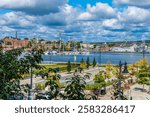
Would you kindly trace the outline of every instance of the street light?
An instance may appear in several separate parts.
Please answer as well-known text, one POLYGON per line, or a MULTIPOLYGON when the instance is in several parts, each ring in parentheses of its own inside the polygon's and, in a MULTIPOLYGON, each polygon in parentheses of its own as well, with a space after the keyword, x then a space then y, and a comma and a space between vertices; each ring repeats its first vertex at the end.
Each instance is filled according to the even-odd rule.
POLYGON ((127 62, 123 63, 122 64, 120 60, 119 65, 119 77, 118 78, 119 80, 116 85, 117 85, 117 91, 118 99, 125 99, 125 97, 123 96, 122 85, 121 87, 122 81, 122 73, 126 73, 125 74, 129 73, 127 67, 127 62), (122 68, 124 65, 124 69, 122 71, 122 68))
POLYGON ((32 100, 33 99, 32 94, 33 96, 32 92, 33 82, 33 74, 32 65, 30 68, 30 87, 28 96, 28 100, 32 100))
MULTIPOLYGON (((29 61, 30 65, 30 87, 28 96, 28 100, 32 100, 33 98, 33 93, 32 95, 33 91, 33 70, 32 61, 31 60, 29 61)), ((32 57, 34 53, 34 49, 32 49, 30 56, 32 57)))
POLYGON ((100 71, 101 63, 101 46, 100 44, 98 51, 99 52, 98 55, 99 69, 100 71))
POLYGON ((99 58, 100 56, 99 60, 100 68, 101 66, 101 46, 99 47, 100 49, 100 55, 99 58))
POLYGON ((50 53, 49 56, 49 63, 52 64, 51 55, 50 53))

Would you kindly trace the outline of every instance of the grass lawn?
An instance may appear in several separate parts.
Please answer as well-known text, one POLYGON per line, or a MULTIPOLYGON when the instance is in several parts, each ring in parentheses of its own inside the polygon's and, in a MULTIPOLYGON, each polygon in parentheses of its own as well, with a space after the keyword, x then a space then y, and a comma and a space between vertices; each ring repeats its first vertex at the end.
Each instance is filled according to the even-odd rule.
MULTIPOLYGON (((63 63, 61 64, 41 64, 39 65, 43 67, 42 71, 43 70, 48 70, 49 68, 56 69, 54 68, 59 68, 59 73, 63 72, 67 72, 67 63, 63 63)), ((71 66, 72 66, 72 70, 74 70, 78 68, 79 66, 79 64, 76 64, 72 63, 71 66)), ((34 70, 34 72, 35 74, 39 72, 40 71, 42 70, 34 70)))

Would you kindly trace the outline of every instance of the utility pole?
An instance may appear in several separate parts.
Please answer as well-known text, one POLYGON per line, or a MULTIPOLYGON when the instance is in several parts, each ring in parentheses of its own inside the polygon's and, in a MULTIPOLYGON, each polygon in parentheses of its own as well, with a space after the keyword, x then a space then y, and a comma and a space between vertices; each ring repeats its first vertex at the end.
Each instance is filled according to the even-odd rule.
POLYGON ((28 100, 32 100, 33 99, 32 95, 33 91, 32 93, 33 81, 33 70, 31 65, 30 67, 30 86, 29 93, 28 100))

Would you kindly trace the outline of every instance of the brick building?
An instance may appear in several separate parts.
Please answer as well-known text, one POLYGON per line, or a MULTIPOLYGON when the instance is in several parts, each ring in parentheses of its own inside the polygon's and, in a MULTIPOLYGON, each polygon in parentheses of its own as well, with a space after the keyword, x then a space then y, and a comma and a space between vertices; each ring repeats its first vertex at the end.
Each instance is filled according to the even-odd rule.
POLYGON ((6 51, 18 48, 24 47, 28 45, 29 44, 29 40, 22 40, 9 38, 6 38, 2 39, 2 47, 4 51, 6 51))

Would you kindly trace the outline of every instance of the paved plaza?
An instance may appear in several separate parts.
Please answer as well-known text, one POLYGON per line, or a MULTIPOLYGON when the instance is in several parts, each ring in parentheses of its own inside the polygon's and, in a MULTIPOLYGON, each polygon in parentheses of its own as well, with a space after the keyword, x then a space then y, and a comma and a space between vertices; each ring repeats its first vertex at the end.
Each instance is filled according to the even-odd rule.
POLYGON ((144 85, 144 92, 143 89, 143 85, 136 84, 130 87, 132 88, 128 91, 126 91, 126 94, 128 92, 128 96, 132 96, 132 99, 135 100, 150 100, 150 95, 149 90, 150 92, 150 86, 146 85, 144 85))
MULTIPOLYGON (((143 89, 143 85, 135 84, 131 86, 130 89, 125 91, 124 93, 129 100, 131 96, 132 98, 132 100, 150 100, 150 95, 149 90, 150 92, 150 86, 146 85, 144 85, 144 92, 143 89)), ((107 90, 107 94, 103 96, 99 96, 99 99, 102 100, 111 100, 112 94, 108 91, 107 90)))

